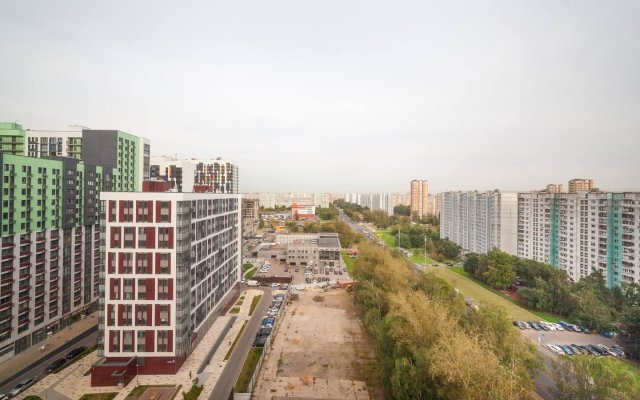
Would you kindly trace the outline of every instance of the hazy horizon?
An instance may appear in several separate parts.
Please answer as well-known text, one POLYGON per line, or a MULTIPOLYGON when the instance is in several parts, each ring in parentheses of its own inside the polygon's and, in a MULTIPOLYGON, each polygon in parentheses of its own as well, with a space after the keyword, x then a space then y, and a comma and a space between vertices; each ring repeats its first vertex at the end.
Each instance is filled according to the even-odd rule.
POLYGON ((112 1, 107 3, 25 1, 0 3, 0 121, 18 122, 28 129, 63 130, 76 123, 95 129, 118 129, 151 139, 153 155, 204 158, 221 157, 239 162, 241 192, 407 192, 411 179, 428 179, 431 191, 497 189, 508 191, 542 189, 548 183, 564 183, 573 178, 592 178, 601 190, 639 190, 640 101, 639 2, 629 1, 417 2, 227 2, 193 3, 112 1))

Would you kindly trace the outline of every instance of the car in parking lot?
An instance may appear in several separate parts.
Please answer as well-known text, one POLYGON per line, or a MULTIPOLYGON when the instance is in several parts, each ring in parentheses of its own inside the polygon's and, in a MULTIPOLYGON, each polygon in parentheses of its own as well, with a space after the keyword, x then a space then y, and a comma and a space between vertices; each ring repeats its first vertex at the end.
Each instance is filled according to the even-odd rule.
POLYGON ((30 377, 20 382, 10 391, 9 391, 7 395, 9 398, 14 397, 18 395, 37 382, 37 378, 35 377, 30 377))
POLYGON ((49 374, 53 372, 57 369, 64 365, 66 363, 66 359, 62 358, 59 359, 55 361, 51 364, 44 370, 44 374, 49 374))
POLYGON ((82 354, 86 349, 86 347, 82 346, 80 347, 78 347, 72 350, 68 353, 67 354, 65 358, 68 360, 71 360, 82 354))

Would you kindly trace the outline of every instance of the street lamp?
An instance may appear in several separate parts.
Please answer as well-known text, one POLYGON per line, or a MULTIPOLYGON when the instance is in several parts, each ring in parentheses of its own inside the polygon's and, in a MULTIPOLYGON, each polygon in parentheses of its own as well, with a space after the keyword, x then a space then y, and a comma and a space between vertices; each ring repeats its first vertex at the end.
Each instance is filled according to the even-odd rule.
POLYGON ((426 258, 427 250, 427 236, 425 236, 424 239, 425 246, 424 251, 424 267, 426 270, 427 260, 427 256, 426 258))

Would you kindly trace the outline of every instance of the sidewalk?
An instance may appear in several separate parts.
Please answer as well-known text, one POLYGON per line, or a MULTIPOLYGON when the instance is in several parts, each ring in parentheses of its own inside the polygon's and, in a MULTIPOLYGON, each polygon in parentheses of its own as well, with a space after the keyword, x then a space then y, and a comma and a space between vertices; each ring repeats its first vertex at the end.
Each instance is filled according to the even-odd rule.
MULTIPOLYGON (((250 318, 248 314, 253 297, 264 293, 260 290, 250 289, 241 294, 244 298, 239 314, 227 314, 219 316, 176 375, 139 375, 126 388, 108 387, 103 388, 90 386, 90 375, 83 375, 97 359, 97 351, 91 354, 81 361, 57 374, 48 375, 17 398, 21 399, 29 395, 38 395, 43 399, 47 398, 51 400, 70 400, 80 398, 83 394, 94 393, 119 392, 114 400, 124 400, 137 385, 182 385, 180 392, 188 392, 193 384, 192 380, 197 377, 199 384, 205 387, 199 399, 207 399, 210 394, 227 363, 223 359, 237 335, 245 320, 250 318), (207 356, 210 350, 232 316, 237 316, 236 320, 217 350, 209 363, 201 374, 197 374, 198 369, 207 356), (191 371, 192 379, 188 378, 191 371)), ((183 397, 179 393, 176 398, 183 397)))
POLYGON ((53 351, 65 343, 73 339, 87 330, 97 325, 97 311, 83 319, 60 331, 41 342, 5 361, 0 364, 0 382, 4 381, 20 371, 53 351), (40 351, 42 345, 46 345, 44 351, 40 351))

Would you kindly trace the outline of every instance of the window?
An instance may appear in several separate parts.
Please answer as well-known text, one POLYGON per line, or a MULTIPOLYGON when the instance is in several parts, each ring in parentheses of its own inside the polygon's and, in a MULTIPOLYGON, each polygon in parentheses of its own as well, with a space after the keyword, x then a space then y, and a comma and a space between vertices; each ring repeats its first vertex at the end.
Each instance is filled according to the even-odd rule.
POLYGON ((168 279, 158 279, 157 283, 158 285, 157 291, 159 300, 165 300, 169 299, 169 290, 168 279))
POLYGON ((168 326, 169 324, 169 305, 159 305, 159 320, 157 324, 157 325, 162 326, 168 326))
POLYGON ((164 352, 169 351, 168 348, 168 332, 166 331, 157 331, 157 351, 160 352, 164 352))
POLYGON ((146 351, 146 332, 144 331, 137 331, 136 340, 137 352, 142 352, 146 351))
POLYGON ((139 326, 147 326, 149 321, 148 318, 149 318, 148 313, 148 309, 147 305, 136 305, 136 325, 139 326))
POLYGON ((148 262, 148 257, 146 253, 137 253, 136 256, 136 273, 139 274, 144 274, 149 273, 148 268, 149 267, 148 262))
POLYGON ((123 279, 124 296, 123 294, 124 301, 125 300, 133 300, 134 298, 134 293, 133 291, 135 279, 123 279))
POLYGON ((125 227, 124 230, 124 248, 134 248, 135 228, 133 227, 125 227))
POLYGON ((164 253, 166 254, 160 254, 159 266, 158 266, 160 275, 161 274, 170 274, 170 254, 164 253))

